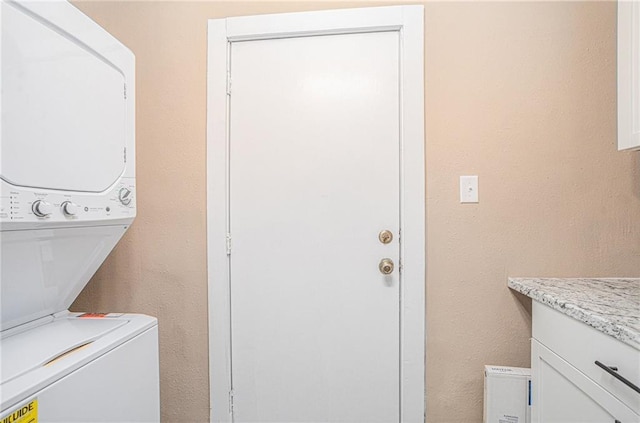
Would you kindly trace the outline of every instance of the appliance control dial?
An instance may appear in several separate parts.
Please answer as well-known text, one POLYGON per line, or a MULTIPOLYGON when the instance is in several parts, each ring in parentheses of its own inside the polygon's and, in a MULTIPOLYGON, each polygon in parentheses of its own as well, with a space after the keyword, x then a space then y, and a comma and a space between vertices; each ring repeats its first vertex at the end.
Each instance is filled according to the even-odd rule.
POLYGON ((124 187, 119 190, 118 196, 119 200, 123 205, 127 206, 131 203, 132 199, 132 193, 130 189, 124 187))
POLYGON ((61 209, 64 215, 69 216, 69 217, 77 215, 80 210, 80 206, 70 201, 66 201, 61 204, 61 209))
POLYGON ((36 200, 32 205, 32 210, 35 215, 39 217, 45 217, 51 215, 53 208, 51 204, 45 201, 41 200, 36 200))

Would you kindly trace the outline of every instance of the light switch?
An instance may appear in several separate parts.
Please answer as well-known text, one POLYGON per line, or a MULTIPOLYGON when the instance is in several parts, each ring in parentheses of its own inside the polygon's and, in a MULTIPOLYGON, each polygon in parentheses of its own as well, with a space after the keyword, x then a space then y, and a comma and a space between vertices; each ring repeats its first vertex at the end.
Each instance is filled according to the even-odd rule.
POLYGON ((472 176, 460 176, 460 203, 478 203, 478 178, 477 174, 472 176))

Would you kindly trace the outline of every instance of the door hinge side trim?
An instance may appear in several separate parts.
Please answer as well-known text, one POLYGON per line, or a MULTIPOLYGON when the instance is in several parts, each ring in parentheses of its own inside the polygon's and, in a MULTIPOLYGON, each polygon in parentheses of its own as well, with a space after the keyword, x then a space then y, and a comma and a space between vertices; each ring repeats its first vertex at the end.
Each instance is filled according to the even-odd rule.
POLYGON ((235 391, 231 390, 229 392, 229 411, 230 415, 233 415, 234 407, 234 392, 235 391))
POLYGON ((403 264, 402 243, 402 228, 398 228, 398 233, 399 253, 398 268, 399 274, 402 274, 403 270, 403 264))
POLYGON ((226 238, 226 254, 229 255, 231 254, 232 245, 232 241, 231 234, 229 233, 227 233, 226 238))

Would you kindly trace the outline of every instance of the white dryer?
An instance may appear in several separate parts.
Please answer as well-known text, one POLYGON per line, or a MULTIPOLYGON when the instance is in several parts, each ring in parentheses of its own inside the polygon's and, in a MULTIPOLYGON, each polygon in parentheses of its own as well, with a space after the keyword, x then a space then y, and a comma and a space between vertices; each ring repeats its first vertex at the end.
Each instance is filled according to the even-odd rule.
POLYGON ((73 422, 159 422, 158 321, 150 316, 128 314, 93 314, 69 313, 68 308, 122 236, 136 216, 134 97, 134 55, 111 35, 66 1, 25 2, 1 1, 0 8, 1 91, 0 206, 0 423, 73 422))

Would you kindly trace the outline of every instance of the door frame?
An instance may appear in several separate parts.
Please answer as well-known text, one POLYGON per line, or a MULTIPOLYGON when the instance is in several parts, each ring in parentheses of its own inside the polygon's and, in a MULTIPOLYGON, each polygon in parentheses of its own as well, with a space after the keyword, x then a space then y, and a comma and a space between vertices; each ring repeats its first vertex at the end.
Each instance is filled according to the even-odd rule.
POLYGON ((207 236, 210 414, 211 422, 232 422, 232 395, 229 249, 231 240, 229 236, 230 218, 228 211, 229 197, 229 169, 228 165, 229 141, 230 46, 232 42, 308 36, 391 31, 397 31, 400 36, 400 266, 401 273, 400 294, 400 422, 425 422, 425 253, 424 60, 423 5, 411 5, 334 10, 214 19, 208 21, 207 110, 207 236))

